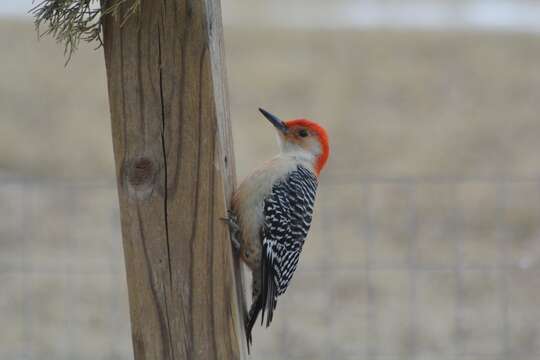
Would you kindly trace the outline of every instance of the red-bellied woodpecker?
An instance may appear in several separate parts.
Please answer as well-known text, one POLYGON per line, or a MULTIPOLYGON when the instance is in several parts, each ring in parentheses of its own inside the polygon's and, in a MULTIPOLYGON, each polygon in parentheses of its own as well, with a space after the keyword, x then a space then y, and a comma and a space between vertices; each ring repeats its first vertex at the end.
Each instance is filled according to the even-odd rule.
POLYGON ((262 310, 261 323, 264 323, 264 317, 266 312, 266 326, 270 326, 278 297, 285 292, 297 266, 302 248, 310 227, 319 175, 330 155, 327 132, 317 123, 304 119, 283 121, 263 109, 258 109, 277 129, 280 153, 251 174, 242 182, 233 197, 229 219, 233 240, 243 260, 252 271, 252 294, 253 300, 246 323, 247 344, 251 344, 251 332, 258 315, 262 310))

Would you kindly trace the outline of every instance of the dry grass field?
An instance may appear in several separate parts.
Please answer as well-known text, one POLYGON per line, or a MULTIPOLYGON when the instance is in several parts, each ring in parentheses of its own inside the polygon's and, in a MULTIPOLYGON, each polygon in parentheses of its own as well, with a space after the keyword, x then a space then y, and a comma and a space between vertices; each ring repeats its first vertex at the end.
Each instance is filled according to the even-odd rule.
MULTIPOLYGON (((531 360, 540 358, 540 141, 539 101, 540 97, 540 40, 537 36, 496 33, 270 30, 226 28, 227 61, 237 166, 240 177, 276 151, 271 128, 255 111, 260 105, 283 117, 309 117, 325 123, 331 136, 332 154, 327 172, 323 176, 312 232, 292 287, 280 301, 272 328, 255 332, 254 359, 381 359, 531 360)), ((84 45, 65 69, 61 48, 48 39, 37 42, 31 23, 4 20, 0 21, 0 239, 0 359, 56 360, 61 359, 131 359, 127 303, 117 209, 102 53, 84 45)))

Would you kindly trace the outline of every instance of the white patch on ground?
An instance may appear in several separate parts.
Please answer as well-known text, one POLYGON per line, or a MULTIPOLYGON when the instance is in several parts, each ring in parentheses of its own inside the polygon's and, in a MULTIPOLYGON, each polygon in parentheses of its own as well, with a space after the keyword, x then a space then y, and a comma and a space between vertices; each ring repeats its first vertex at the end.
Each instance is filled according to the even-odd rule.
POLYGON ((444 2, 422 1, 400 2, 358 1, 322 2, 313 7, 313 1, 306 0, 290 2, 281 0, 254 4, 253 11, 240 10, 246 5, 241 1, 225 4, 223 8, 225 22, 229 25, 301 28, 388 28, 437 29, 443 30, 452 29, 533 32, 540 32, 540 4, 531 2, 480 0, 461 2, 444 2))

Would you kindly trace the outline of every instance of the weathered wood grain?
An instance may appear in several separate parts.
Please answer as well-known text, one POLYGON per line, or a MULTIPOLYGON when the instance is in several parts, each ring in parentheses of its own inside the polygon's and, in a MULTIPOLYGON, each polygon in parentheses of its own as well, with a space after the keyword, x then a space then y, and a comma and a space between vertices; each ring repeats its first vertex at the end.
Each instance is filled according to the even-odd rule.
POLYGON ((219 0, 142 0, 139 11, 122 25, 123 14, 131 5, 127 1, 115 16, 108 15, 104 23, 104 45, 118 186, 135 358, 151 360, 174 359, 239 359, 244 357, 245 342, 243 320, 245 308, 240 267, 233 257, 227 228, 220 218, 226 216, 226 208, 236 182, 229 116, 223 49, 223 38, 219 0))

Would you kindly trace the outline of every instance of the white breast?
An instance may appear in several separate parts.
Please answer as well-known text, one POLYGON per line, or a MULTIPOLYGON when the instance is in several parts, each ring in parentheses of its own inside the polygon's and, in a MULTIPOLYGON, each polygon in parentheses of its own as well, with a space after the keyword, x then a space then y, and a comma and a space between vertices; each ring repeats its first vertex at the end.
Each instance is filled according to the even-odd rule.
MULTIPOLYGON (((247 244, 251 247, 259 247, 261 243, 260 234, 264 221, 264 215, 263 208, 265 199, 270 193, 274 184, 285 178, 289 173, 295 170, 299 164, 304 166, 309 169, 313 167, 311 159, 305 159, 301 157, 295 156, 296 154, 289 153, 287 154, 281 154, 275 157, 256 170, 241 183, 233 197, 232 202, 232 210, 237 216, 240 224, 242 237, 241 242, 247 244)), ((257 254, 259 249, 253 249, 257 254)))

